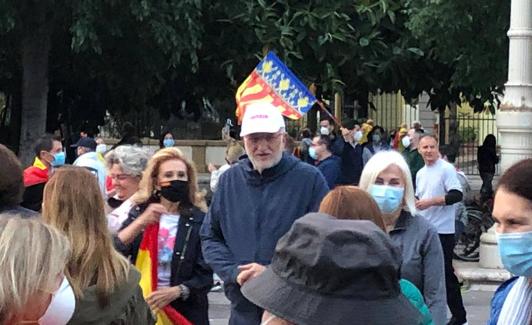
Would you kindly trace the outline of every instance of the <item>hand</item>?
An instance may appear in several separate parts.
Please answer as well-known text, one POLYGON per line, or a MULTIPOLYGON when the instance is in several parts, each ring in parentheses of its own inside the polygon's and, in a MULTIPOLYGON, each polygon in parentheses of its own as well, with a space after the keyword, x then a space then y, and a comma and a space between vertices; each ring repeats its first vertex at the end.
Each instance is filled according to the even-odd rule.
POLYGON ((344 141, 349 142, 353 141, 352 140, 352 136, 353 134, 351 130, 347 129, 342 127, 343 128, 340 128, 342 135, 344 139, 344 141))
POLYGON ((146 209, 139 217, 137 220, 144 226, 145 226, 158 222, 162 213, 167 213, 167 209, 162 205, 158 203, 151 203, 146 209))
POLYGON ((217 170, 217 169, 214 164, 210 163, 208 165, 208 169, 210 173, 211 173, 217 170))
POLYGON ((116 195, 116 189, 114 188, 109 191, 106 191, 106 195, 108 198, 113 197, 116 195))
POLYGON ((420 199, 422 200, 417 200, 415 205, 417 210, 424 210, 433 206, 433 204, 432 199, 420 199))
POLYGON ((181 295, 181 288, 178 286, 163 288, 151 293, 146 299, 146 301, 152 310, 155 312, 171 303, 174 300, 178 299, 181 295))
POLYGON ((248 280, 258 276, 259 275, 266 269, 266 267, 257 263, 249 263, 249 264, 237 266, 240 272, 237 277, 237 283, 241 286, 248 280))

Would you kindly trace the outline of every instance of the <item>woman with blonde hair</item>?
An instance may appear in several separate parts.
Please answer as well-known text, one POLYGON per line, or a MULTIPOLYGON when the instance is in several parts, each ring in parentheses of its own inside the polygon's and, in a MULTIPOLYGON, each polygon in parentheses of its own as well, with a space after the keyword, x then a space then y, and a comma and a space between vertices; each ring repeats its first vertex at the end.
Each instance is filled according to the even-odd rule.
POLYGON ((68 281, 64 276, 63 272, 69 256, 69 246, 68 239, 56 229, 43 224, 36 219, 22 219, 20 214, 2 214, 0 216, 0 272, 2 276, 0 280, 0 324, 27 324, 32 323, 62 325, 66 324, 72 316, 75 306, 75 298, 68 281))
POLYGON ((368 192, 378 204, 388 233, 397 246, 401 248, 403 259, 401 267, 401 277, 410 281, 422 292, 426 302, 429 307, 436 325, 446 324, 446 297, 443 254, 439 240, 438 234, 434 227, 423 218, 416 215, 415 200, 411 174, 408 166, 401 154, 395 151, 383 151, 375 154, 364 167, 359 184, 360 188, 368 192))
POLYGON ((135 206, 131 210, 127 219, 118 233, 116 242, 117 248, 141 270, 142 275, 141 284, 146 300, 152 309, 158 312, 158 319, 171 318, 173 314, 181 314, 191 323, 197 325, 209 324, 207 294, 212 284, 212 272, 202 258, 199 232, 206 210, 203 194, 198 191, 197 174, 194 166, 175 146, 157 151, 148 163, 140 183, 138 192, 131 197, 135 206))
POLYGON ((154 323, 150 310, 142 297, 142 293, 139 286, 140 274, 128 261, 115 250, 111 237, 107 229, 107 221, 104 209, 104 203, 97 180, 91 172, 81 167, 65 167, 56 171, 45 187, 43 198, 43 218, 44 222, 53 226, 65 234, 71 242, 72 254, 67 263, 65 274, 72 286, 77 300, 76 309, 71 323, 96 324, 119 323, 150 324, 154 323))

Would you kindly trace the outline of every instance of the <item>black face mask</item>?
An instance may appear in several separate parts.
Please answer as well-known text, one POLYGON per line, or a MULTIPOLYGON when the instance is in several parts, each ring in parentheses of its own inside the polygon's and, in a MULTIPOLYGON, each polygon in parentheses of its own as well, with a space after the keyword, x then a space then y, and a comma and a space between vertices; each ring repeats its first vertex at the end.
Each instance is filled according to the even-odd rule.
POLYGON ((179 180, 172 180, 168 186, 161 187, 160 193, 162 197, 163 197, 169 201, 174 202, 189 203, 189 189, 188 182, 179 180))

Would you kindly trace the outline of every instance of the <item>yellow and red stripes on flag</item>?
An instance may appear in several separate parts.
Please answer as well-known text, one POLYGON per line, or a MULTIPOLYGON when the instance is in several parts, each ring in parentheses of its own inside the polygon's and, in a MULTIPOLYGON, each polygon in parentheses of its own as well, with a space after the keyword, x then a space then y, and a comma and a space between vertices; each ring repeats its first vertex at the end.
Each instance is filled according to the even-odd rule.
POLYGON ((246 106, 255 102, 267 102, 279 108, 283 116, 293 119, 298 119, 303 115, 295 109, 275 93, 272 89, 261 77, 255 69, 239 87, 235 96, 237 105, 236 115, 240 124, 242 120, 246 106))
MULTIPOLYGON (((157 290, 157 275, 158 247, 158 240, 159 224, 157 223, 146 227, 139 249, 135 265, 141 273, 140 285, 143 292, 144 299, 146 298, 153 292, 157 290)), ((157 312, 157 325, 192 325, 187 319, 169 305, 168 305, 157 312)))
POLYGON ((278 108, 284 116, 293 119, 298 119, 312 108, 316 100, 315 96, 309 90, 295 75, 273 52, 269 52, 258 64, 247 79, 242 84, 238 89, 235 97, 237 105, 236 114, 240 123, 242 120, 246 106, 255 102, 267 102, 278 108))

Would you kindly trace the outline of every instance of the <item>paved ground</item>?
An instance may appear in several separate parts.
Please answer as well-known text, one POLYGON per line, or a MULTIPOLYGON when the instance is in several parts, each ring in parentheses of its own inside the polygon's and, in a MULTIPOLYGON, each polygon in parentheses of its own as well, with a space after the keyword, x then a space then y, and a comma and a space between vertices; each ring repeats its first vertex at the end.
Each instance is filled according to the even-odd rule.
MULTIPOLYGON (((489 317, 489 302, 494 292, 478 291, 463 291, 464 304, 468 313, 468 325, 485 325, 489 317)), ((229 310, 229 303, 223 294, 224 293, 212 293, 209 295, 210 305, 210 311, 211 325, 224 325, 228 324, 229 310)))

